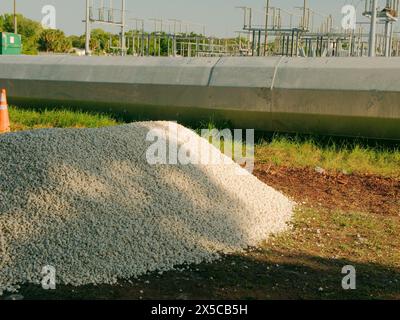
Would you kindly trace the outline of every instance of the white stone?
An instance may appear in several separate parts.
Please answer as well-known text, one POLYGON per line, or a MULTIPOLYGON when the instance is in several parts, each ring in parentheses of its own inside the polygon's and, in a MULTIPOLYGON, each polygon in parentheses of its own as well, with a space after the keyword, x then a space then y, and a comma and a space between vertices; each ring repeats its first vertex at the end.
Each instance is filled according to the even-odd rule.
MULTIPOLYGON (((0 135, 0 293, 23 283, 41 283, 41 269, 48 265, 55 267, 57 284, 83 285, 87 284, 116 283, 118 279, 127 279, 155 271, 161 274, 178 266, 214 261, 224 254, 240 252, 250 246, 255 246, 273 234, 285 230, 292 215, 294 203, 250 174, 238 175, 238 165, 232 162, 225 165, 149 165, 145 159, 146 150, 151 143, 144 140, 150 129, 167 130, 169 122, 139 122, 116 127, 93 129, 49 129, 0 135)), ((178 125, 178 136, 192 137, 216 154, 221 153, 189 129, 178 125)), ((168 141, 176 138, 167 136, 168 141)))

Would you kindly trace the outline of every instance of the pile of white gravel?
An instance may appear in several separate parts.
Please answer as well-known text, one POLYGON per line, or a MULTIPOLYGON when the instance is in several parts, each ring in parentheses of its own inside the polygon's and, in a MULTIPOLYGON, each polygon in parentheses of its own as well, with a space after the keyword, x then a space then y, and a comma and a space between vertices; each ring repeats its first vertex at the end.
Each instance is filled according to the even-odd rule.
POLYGON ((214 261, 224 254, 230 254, 258 244, 272 234, 285 230, 291 217, 294 204, 283 195, 269 187, 225 157, 216 149, 189 129, 178 126, 178 135, 168 136, 169 122, 141 122, 114 127, 95 129, 49 129, 0 135, 0 296, 5 290, 14 291, 22 283, 40 283, 42 279, 41 271, 44 266, 55 266, 57 283, 76 285, 114 283, 120 278, 136 277, 152 271, 164 272, 176 266, 214 261), (225 164, 211 165, 150 165, 146 159, 147 149, 154 143, 146 141, 147 132, 154 129, 165 132, 168 144, 185 145, 189 154, 198 152, 196 145, 224 159, 225 164))

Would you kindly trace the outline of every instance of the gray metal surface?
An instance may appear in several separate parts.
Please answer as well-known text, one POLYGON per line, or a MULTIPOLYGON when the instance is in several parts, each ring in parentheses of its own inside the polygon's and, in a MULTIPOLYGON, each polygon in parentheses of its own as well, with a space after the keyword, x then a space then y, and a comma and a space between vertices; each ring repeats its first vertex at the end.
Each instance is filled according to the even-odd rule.
POLYGON ((120 113, 129 118, 192 121, 214 119, 229 120, 234 127, 251 128, 269 131, 312 133, 400 140, 400 58, 385 59, 381 58, 347 58, 323 59, 245 57, 215 58, 148 58, 114 57, 19 56, 13 57, 0 57, 0 86, 8 89, 10 103, 35 106, 66 106, 120 113))

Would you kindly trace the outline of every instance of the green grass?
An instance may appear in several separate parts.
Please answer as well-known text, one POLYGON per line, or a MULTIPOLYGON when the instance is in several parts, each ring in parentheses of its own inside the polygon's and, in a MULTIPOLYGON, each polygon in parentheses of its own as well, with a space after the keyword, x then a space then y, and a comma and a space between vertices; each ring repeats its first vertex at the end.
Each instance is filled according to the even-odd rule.
POLYGON ((14 107, 10 107, 9 112, 10 112, 11 130, 14 131, 28 130, 44 128, 89 128, 110 126, 117 125, 119 122, 107 115, 99 114, 92 114, 78 111, 62 110, 47 110, 41 111, 21 109, 14 107))
POLYGON ((400 229, 400 216, 376 215, 370 213, 349 211, 307 208, 299 208, 296 212, 292 225, 293 227, 291 231, 277 237, 270 242, 267 247, 274 243, 275 247, 287 252, 291 251, 300 252, 307 255, 316 256, 328 259, 333 257, 336 259, 347 259, 362 264, 379 264, 384 265, 390 268, 400 268, 400 241, 399 237, 400 229))
MULTIPOLYGON (((256 133, 255 158, 260 163, 267 163, 282 166, 301 168, 312 167, 310 168, 320 167, 326 170, 348 173, 373 174, 382 176, 400 178, 400 145, 381 141, 372 141, 365 139, 358 139, 304 135, 299 135, 295 136, 291 135, 277 134, 265 138, 264 134, 256 133)), ((233 127, 227 122, 216 121, 213 119, 209 119, 211 120, 200 123, 200 127, 208 130, 229 128, 233 127)), ((240 147, 239 142, 233 142, 234 148, 240 147)), ((201 134, 201 129, 195 128, 197 133, 201 134)), ((220 148, 223 152, 223 143, 220 148)))
POLYGON ((400 147, 386 146, 382 144, 376 144, 372 146, 355 141, 349 141, 337 143, 333 140, 323 143, 311 138, 305 140, 296 137, 292 138, 276 136, 269 141, 264 141, 258 144, 255 150, 256 158, 259 162, 266 163, 270 163, 281 166, 302 167, 321 167, 327 170, 338 171, 350 173, 373 174, 384 176, 400 177, 400 147))
POLYGON ((267 241, 262 247, 261 260, 289 266, 291 270, 296 267, 301 266, 314 271, 308 273, 304 280, 311 284, 315 291, 302 292, 301 298, 309 298, 340 299, 346 298, 355 299, 399 299, 400 269, 400 250, 399 243, 400 221, 398 216, 376 215, 364 212, 357 212, 337 210, 302 208, 297 209, 292 224, 291 230, 267 241), (358 281, 357 291, 345 292, 340 288, 340 269, 346 265, 352 265, 357 269, 358 281), (322 293, 314 289, 319 287, 323 287, 322 293))
MULTIPOLYGON (((255 145, 255 154, 257 162, 274 164, 279 166, 304 167, 321 167, 327 170, 342 171, 349 173, 365 173, 400 178, 400 148, 381 144, 370 145, 353 140, 325 139, 310 137, 292 137, 276 135, 268 139, 262 139, 255 145)), ((62 128, 72 127, 76 128, 113 126, 122 123, 109 115, 88 113, 84 112, 58 109, 41 111, 21 109, 16 107, 10 107, 11 130, 15 131, 57 127, 62 128)), ((212 120, 201 123, 195 130, 200 134, 200 128, 210 129, 221 129, 231 127, 228 122, 216 122, 212 120)), ((238 143, 234 142, 234 147, 238 148, 238 143)))

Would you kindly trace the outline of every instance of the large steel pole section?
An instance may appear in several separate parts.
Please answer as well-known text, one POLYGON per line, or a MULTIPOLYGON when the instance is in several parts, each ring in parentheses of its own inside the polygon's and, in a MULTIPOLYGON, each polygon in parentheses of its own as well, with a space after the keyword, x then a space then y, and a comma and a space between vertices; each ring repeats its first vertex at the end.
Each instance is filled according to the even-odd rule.
POLYGON ((90 24, 90 0, 86 0, 86 31, 85 50, 85 55, 89 56, 90 54, 90 36, 91 31, 90 24))
POLYGON ((17 21, 16 6, 16 0, 14 0, 13 5, 13 16, 14 22, 13 20, 14 24, 14 33, 17 34, 18 32, 17 21))
POLYGON ((126 46, 125 29, 126 17, 125 14, 126 10, 125 9, 125 0, 122 0, 122 12, 121 23, 122 21, 121 30, 121 55, 124 56, 126 55, 126 46))
POLYGON ((369 57, 375 57, 376 53, 376 32, 377 14, 377 10, 378 0, 372 0, 371 17, 371 22, 369 40, 369 57))

